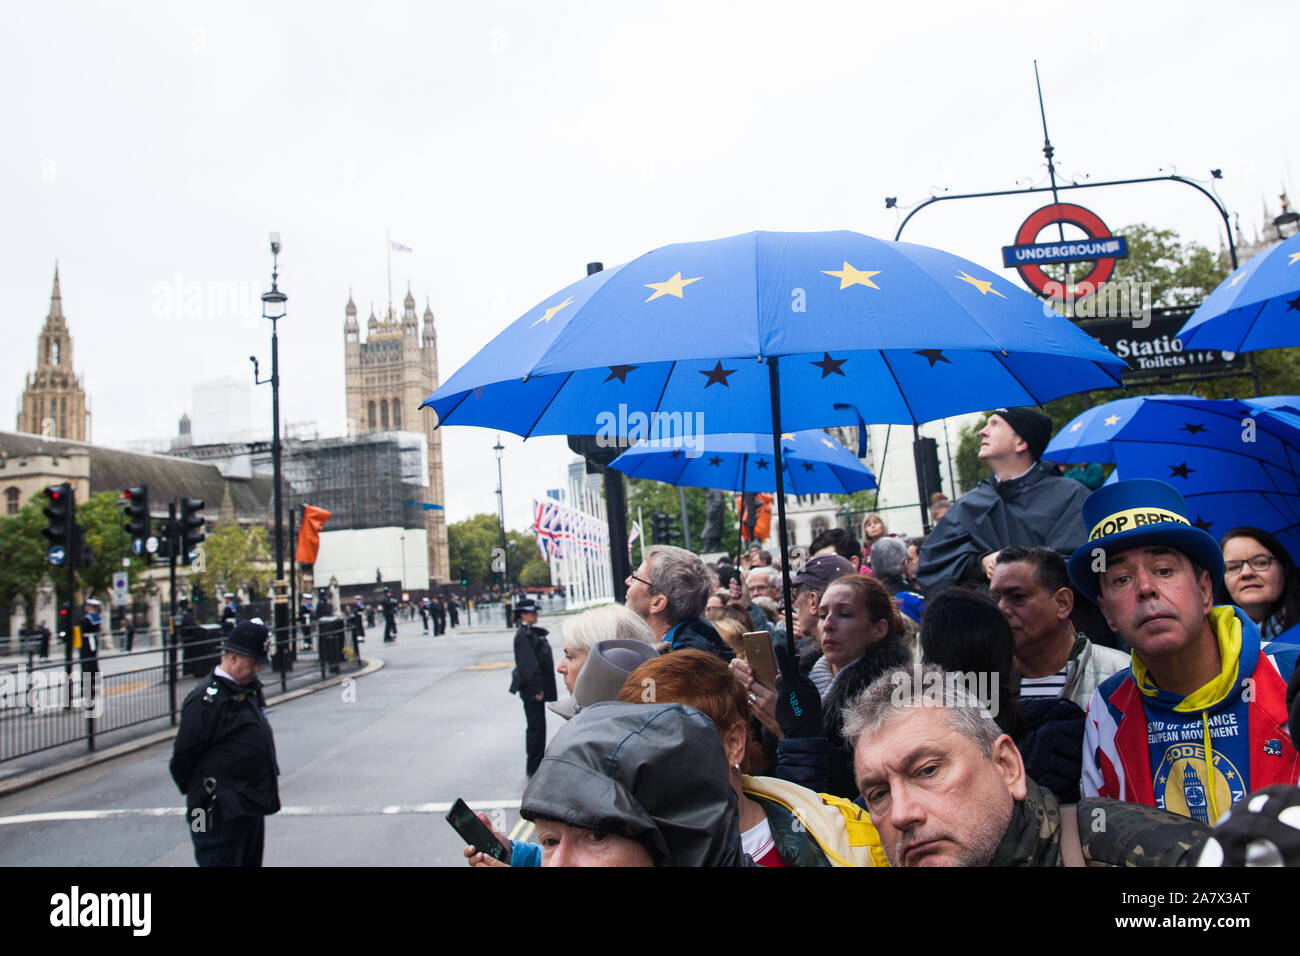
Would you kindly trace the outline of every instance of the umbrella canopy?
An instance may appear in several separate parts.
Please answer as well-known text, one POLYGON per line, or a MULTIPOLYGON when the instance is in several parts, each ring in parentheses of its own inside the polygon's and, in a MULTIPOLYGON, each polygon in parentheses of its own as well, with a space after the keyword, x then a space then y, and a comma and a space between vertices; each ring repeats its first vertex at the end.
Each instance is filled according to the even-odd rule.
POLYGON ((1043 459, 1062 463, 1113 462, 1117 467, 1111 479, 1155 478, 1171 484, 1184 496, 1195 525, 1218 537, 1237 525, 1257 526, 1276 535, 1294 555, 1300 554, 1300 396, 1275 396, 1257 400, 1212 400, 1183 395, 1160 395, 1121 399, 1087 410, 1062 429, 1043 452, 1043 459))
POLYGON ((588 276, 550 297, 509 326, 421 404, 433 407, 440 423, 499 427, 524 436, 548 434, 626 436, 648 427, 656 438, 720 432, 760 432, 772 434, 788 638, 794 654, 780 433, 865 421, 915 423, 1000 405, 1039 404, 1065 394, 1117 385, 1125 363, 1036 298, 971 262, 935 249, 842 231, 823 233, 755 232, 723 239, 665 246, 619 267, 588 276))
POLYGON ((1185 348, 1218 349, 1240 352, 1300 345, 1300 233, 1247 260, 1224 280, 1188 319, 1177 335, 1185 348))
MULTIPOLYGON (((690 451, 638 444, 624 452, 610 466, 632 477, 650 479, 670 484, 753 492, 768 492, 777 490, 771 437, 768 433, 702 435, 690 451)), ((785 492, 796 495, 825 493, 846 494, 878 487, 876 479, 850 451, 823 431, 815 429, 782 434, 782 462, 785 492)))
POLYGON ((833 405, 855 406, 867 422, 916 423, 999 405, 1038 404, 1068 393, 1118 385, 1124 362, 1025 291, 967 260, 925 246, 880 240, 850 232, 806 233, 755 232, 718 240, 665 246, 624 265, 586 277, 547 298, 498 335, 426 400, 442 423, 499 427, 524 436, 549 434, 624 435, 635 429, 635 414, 692 417, 678 426, 705 432, 773 432, 769 358, 780 357, 780 426, 789 432, 857 421, 833 405))

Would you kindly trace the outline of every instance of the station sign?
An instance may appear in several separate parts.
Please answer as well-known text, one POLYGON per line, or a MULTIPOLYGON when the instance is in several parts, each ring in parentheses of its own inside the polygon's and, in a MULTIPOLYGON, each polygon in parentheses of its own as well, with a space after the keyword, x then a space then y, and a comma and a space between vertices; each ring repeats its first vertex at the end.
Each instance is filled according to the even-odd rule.
POLYGON ((1079 300, 1093 294, 1113 273, 1117 259, 1128 257, 1126 238, 1113 235, 1098 215, 1082 206, 1066 203, 1055 203, 1036 210, 1024 221, 1017 232, 1014 244, 1002 248, 1004 267, 1017 269, 1026 285, 1033 291, 1046 298, 1079 300), (1092 261, 1092 268, 1085 274, 1075 278, 1069 287, 1048 275, 1040 266, 1047 264, 1072 262, 1092 261), (1059 224, 1068 224, 1084 232, 1086 238, 1040 244, 1037 240, 1043 229, 1059 224))

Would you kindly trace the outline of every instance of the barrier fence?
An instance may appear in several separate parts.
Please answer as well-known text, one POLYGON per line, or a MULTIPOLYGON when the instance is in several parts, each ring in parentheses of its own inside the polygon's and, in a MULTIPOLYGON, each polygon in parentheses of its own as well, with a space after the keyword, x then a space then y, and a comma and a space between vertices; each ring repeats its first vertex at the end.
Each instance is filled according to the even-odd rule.
MULTIPOLYGON (((112 734, 114 743, 124 739, 121 732, 137 727, 139 734, 176 725, 186 695, 207 677, 222 656, 217 647, 223 636, 220 625, 199 625, 185 628, 161 647, 80 658, 76 649, 70 662, 65 660, 65 648, 56 640, 48 640, 49 659, 39 657, 42 649, 35 639, 24 638, 23 659, 0 666, 0 763, 13 759, 84 741, 91 752, 112 734)), ((278 634, 271 649, 271 664, 263 667, 259 676, 267 696, 328 679, 345 667, 359 669, 363 666, 350 619, 324 617, 309 629, 291 625, 278 634)), ((114 635, 115 642, 124 643, 124 636, 114 635)))

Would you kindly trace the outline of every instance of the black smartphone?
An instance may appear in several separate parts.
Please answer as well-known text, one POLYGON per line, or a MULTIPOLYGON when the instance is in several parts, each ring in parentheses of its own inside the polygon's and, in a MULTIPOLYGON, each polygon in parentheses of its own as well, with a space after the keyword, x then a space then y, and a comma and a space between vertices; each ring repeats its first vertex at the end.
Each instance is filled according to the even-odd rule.
POLYGON ((458 798, 447 815, 447 821, 465 841, 469 845, 474 846, 477 850, 505 863, 508 856, 507 849, 478 818, 468 805, 462 799, 458 798))

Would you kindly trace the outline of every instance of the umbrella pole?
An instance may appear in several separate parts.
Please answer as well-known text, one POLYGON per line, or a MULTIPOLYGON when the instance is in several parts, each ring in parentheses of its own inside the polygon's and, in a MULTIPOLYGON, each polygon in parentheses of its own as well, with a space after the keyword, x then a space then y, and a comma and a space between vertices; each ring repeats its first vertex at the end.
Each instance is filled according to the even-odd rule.
POLYGON ((740 489, 740 505, 738 525, 738 543, 735 567, 739 569, 741 556, 743 552, 745 505, 744 504, 745 486, 745 481, 747 470, 747 453, 742 458, 740 489))
POLYGON ((795 637, 793 631, 793 618, 785 503, 781 438, 782 431, 780 417, 780 393, 778 360, 774 355, 768 358, 773 436, 773 452, 775 461, 779 543, 781 552, 782 582, 787 647, 792 663, 796 658, 795 637))

